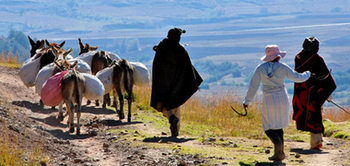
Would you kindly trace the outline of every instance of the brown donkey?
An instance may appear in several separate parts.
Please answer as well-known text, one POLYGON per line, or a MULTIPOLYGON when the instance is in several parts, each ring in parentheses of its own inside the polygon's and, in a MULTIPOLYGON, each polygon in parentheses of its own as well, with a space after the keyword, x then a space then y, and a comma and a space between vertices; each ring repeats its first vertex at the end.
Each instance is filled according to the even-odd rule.
POLYGON ((128 95, 127 94, 128 110, 128 122, 131 122, 131 105, 132 101, 133 83, 133 68, 127 60, 123 59, 118 61, 114 60, 112 63, 111 67, 113 67, 113 106, 114 104, 116 110, 118 110, 117 107, 118 106, 116 102, 117 94, 118 96, 120 108, 118 112, 120 120, 125 118, 124 111, 124 95, 125 91, 128 95))
MULTIPOLYGON (((80 49, 79 55, 81 55, 87 53, 91 53, 92 58, 91 59, 91 63, 89 63, 91 68, 91 71, 92 75, 96 75, 96 73, 103 69, 111 65, 112 60, 107 52, 106 52, 102 50, 98 51, 94 51, 99 48, 97 46, 95 47, 89 46, 89 44, 87 42, 84 47, 84 45, 80 38, 78 38, 80 49)), ((103 107, 106 108, 106 104, 110 105, 110 98, 109 93, 104 95, 102 108, 103 107)), ((96 100, 95 102, 96 106, 99 106, 99 100, 96 100)), ((89 99, 87 102, 87 104, 88 106, 91 102, 89 99)))
POLYGON ((63 70, 68 70, 70 71, 66 74, 65 74, 61 82, 62 84, 62 93, 63 99, 66 104, 68 117, 68 121, 67 121, 69 128, 69 132, 73 133, 75 131, 74 126, 74 112, 76 112, 77 116, 77 127, 76 134, 80 136, 80 122, 81 110, 82 100, 84 92, 85 86, 85 78, 77 71, 73 68, 77 65, 77 61, 72 65, 68 62, 70 61, 63 60, 65 61, 55 62, 57 66, 58 66, 63 70))

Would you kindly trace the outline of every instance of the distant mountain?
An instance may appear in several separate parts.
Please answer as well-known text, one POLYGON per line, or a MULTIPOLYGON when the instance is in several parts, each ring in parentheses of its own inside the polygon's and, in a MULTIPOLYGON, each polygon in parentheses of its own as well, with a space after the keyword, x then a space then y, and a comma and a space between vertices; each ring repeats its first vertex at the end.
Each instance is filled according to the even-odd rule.
MULTIPOLYGON (((56 0, 52 1, 36 0, 15 0, 11 1, 0 1, 0 36, 6 37, 11 29, 18 31, 37 39, 46 39, 57 42, 66 41, 65 48, 72 48, 76 53, 79 48, 77 38, 81 38, 92 46, 97 46, 101 49, 118 53, 120 57, 142 62, 151 67, 154 52, 151 48, 167 35, 167 30, 175 26, 186 29, 187 33, 182 36, 181 44, 188 44, 187 49, 193 61, 211 61, 217 64, 228 62, 239 66, 242 77, 241 79, 227 75, 221 78, 215 78, 216 82, 211 84, 225 85, 234 83, 239 85, 246 84, 246 79, 253 71, 256 65, 261 63, 260 58, 264 53, 264 49, 267 44, 277 44, 282 51, 287 51, 287 55, 282 61, 293 67, 294 63, 294 57, 301 49, 302 43, 305 37, 316 36, 321 42, 320 53, 324 58, 329 67, 334 71, 344 71, 350 68, 349 42, 350 26, 350 1, 338 0, 268 0, 223 0, 219 1, 211 0, 134 0, 102 1, 56 0)), ((207 78, 214 77, 209 73, 201 72, 207 78)))

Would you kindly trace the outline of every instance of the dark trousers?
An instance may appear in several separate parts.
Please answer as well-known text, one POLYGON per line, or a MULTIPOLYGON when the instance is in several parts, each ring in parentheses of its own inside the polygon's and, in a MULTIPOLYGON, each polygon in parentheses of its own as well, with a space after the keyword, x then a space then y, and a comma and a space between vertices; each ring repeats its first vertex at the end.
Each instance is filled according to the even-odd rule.
MULTIPOLYGON (((273 138, 278 139, 276 138, 280 139, 283 138, 284 133, 283 129, 269 129, 271 130, 266 130, 265 133, 270 139, 275 139, 273 138)), ((270 140, 273 142, 274 142, 274 140, 270 140)))

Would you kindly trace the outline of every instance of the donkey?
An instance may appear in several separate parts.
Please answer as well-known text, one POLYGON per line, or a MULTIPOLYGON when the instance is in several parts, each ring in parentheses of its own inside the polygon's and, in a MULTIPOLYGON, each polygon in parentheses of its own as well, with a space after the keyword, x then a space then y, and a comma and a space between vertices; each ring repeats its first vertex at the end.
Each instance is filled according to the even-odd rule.
POLYGON ((35 52, 37 53, 33 55, 34 57, 34 59, 41 58, 40 61, 40 69, 49 64, 53 62, 57 59, 55 52, 56 50, 56 53, 59 49, 60 53, 65 52, 67 51, 61 48, 65 43, 65 41, 64 40, 61 44, 53 43, 49 43, 46 39, 45 41, 47 45, 47 46, 42 48, 38 51, 35 52))
MULTIPOLYGON (((85 86, 85 78, 79 72, 75 70, 75 66, 76 66, 78 61, 77 60, 74 64, 70 64, 70 62, 66 60, 62 60, 60 61, 55 61, 55 63, 62 71, 64 70, 68 70, 70 71, 66 74, 65 74, 61 82, 62 84, 62 93, 63 99, 66 105, 67 109, 68 118, 67 122, 69 127, 69 132, 72 133, 75 131, 74 126, 74 112, 76 112, 77 116, 77 126, 76 135, 80 135, 80 122, 81 110, 82 100, 84 92, 85 86)), ((59 111, 59 116, 63 117, 63 113, 59 111)))
MULTIPOLYGON (((97 47, 90 47, 88 43, 85 44, 85 47, 81 40, 79 37, 78 40, 80 48, 80 52, 78 57, 82 55, 83 54, 87 53, 91 54, 91 62, 86 62, 90 64, 91 70, 92 75, 96 75, 96 73, 103 69, 111 65, 112 60, 107 52, 103 51, 104 50, 98 51, 94 51, 99 48, 97 47)), ((110 98, 109 93, 107 94, 105 94, 104 99, 103 97, 104 101, 102 107, 105 108, 107 103, 109 106, 110 104, 110 98)), ((99 106, 99 100, 96 100, 95 102, 96 106, 99 106)), ((87 102, 87 104, 88 106, 91 102, 89 99, 87 102)))
POLYGON ((80 46, 80 51, 78 55, 80 55, 84 53, 91 52, 89 51, 94 51, 98 49, 98 46, 92 47, 91 48, 87 42, 85 45, 84 45, 80 38, 78 38, 79 48, 80 46))
MULTIPOLYGON (((127 60, 123 59, 118 61, 114 60, 109 67, 102 71, 97 74, 97 78, 103 79, 100 81, 107 78, 101 78, 107 76, 103 76, 103 72, 108 70, 112 70, 111 74, 109 76, 107 75, 108 78, 112 78, 112 81, 108 81, 104 82, 113 85, 107 85, 104 87, 112 87, 113 93, 113 106, 114 104, 116 110, 119 115, 120 120, 125 118, 124 111, 124 96, 125 92, 129 95, 127 96, 128 108, 128 122, 132 121, 131 120, 131 110, 132 96, 134 81, 133 77, 134 69, 127 60), (119 110, 117 109, 118 105, 116 101, 117 96, 118 96, 119 102, 119 110)), ((108 90, 104 91, 108 93, 108 90)))
POLYGON ((56 49, 60 49, 64 46, 65 42, 64 40, 63 42, 59 44, 55 42, 53 43, 49 43, 48 40, 45 40, 45 42, 47 46, 47 47, 52 46, 58 48, 56 49))

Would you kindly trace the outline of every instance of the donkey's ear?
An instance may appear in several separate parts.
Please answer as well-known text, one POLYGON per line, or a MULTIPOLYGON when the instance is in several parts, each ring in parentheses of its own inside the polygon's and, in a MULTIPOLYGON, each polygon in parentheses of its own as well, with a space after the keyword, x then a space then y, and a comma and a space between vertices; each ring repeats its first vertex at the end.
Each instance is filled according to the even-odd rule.
POLYGON ((81 50, 84 48, 84 44, 82 42, 80 38, 78 38, 78 40, 79 46, 81 50))
POLYGON ((72 48, 69 49, 69 50, 63 53, 63 58, 65 59, 67 55, 68 55, 72 52, 72 48))
POLYGON ((65 43, 65 41, 63 41, 60 45, 59 43, 59 48, 62 48, 65 43))
POLYGON ((50 46, 50 44, 46 38, 45 41, 45 42, 47 46, 50 46))
POLYGON ((33 40, 29 35, 28 38, 31 46, 33 47, 34 44, 35 46, 35 42, 33 40))
POLYGON ((55 57, 54 61, 56 61, 58 58, 58 51, 55 47, 51 47, 51 50, 52 52, 55 57))
POLYGON ((40 45, 41 43, 40 48, 43 47, 44 47, 45 44, 44 40, 41 40, 40 43, 40 45))
POLYGON ((77 67, 76 66, 78 62, 79 61, 75 61, 70 67, 71 68, 77 67))
POLYGON ((71 53, 73 49, 71 47, 69 50, 64 53, 67 54, 67 55, 71 53))
POLYGON ((96 47, 89 47, 90 52, 91 51, 94 51, 98 49, 98 46, 94 46, 96 47))
POLYGON ((56 62, 58 61, 54 61, 55 65, 62 71, 64 71, 64 69, 61 65, 56 62))
POLYGON ((55 47, 51 47, 53 55, 54 54, 57 58, 58 54, 58 51, 55 47))

